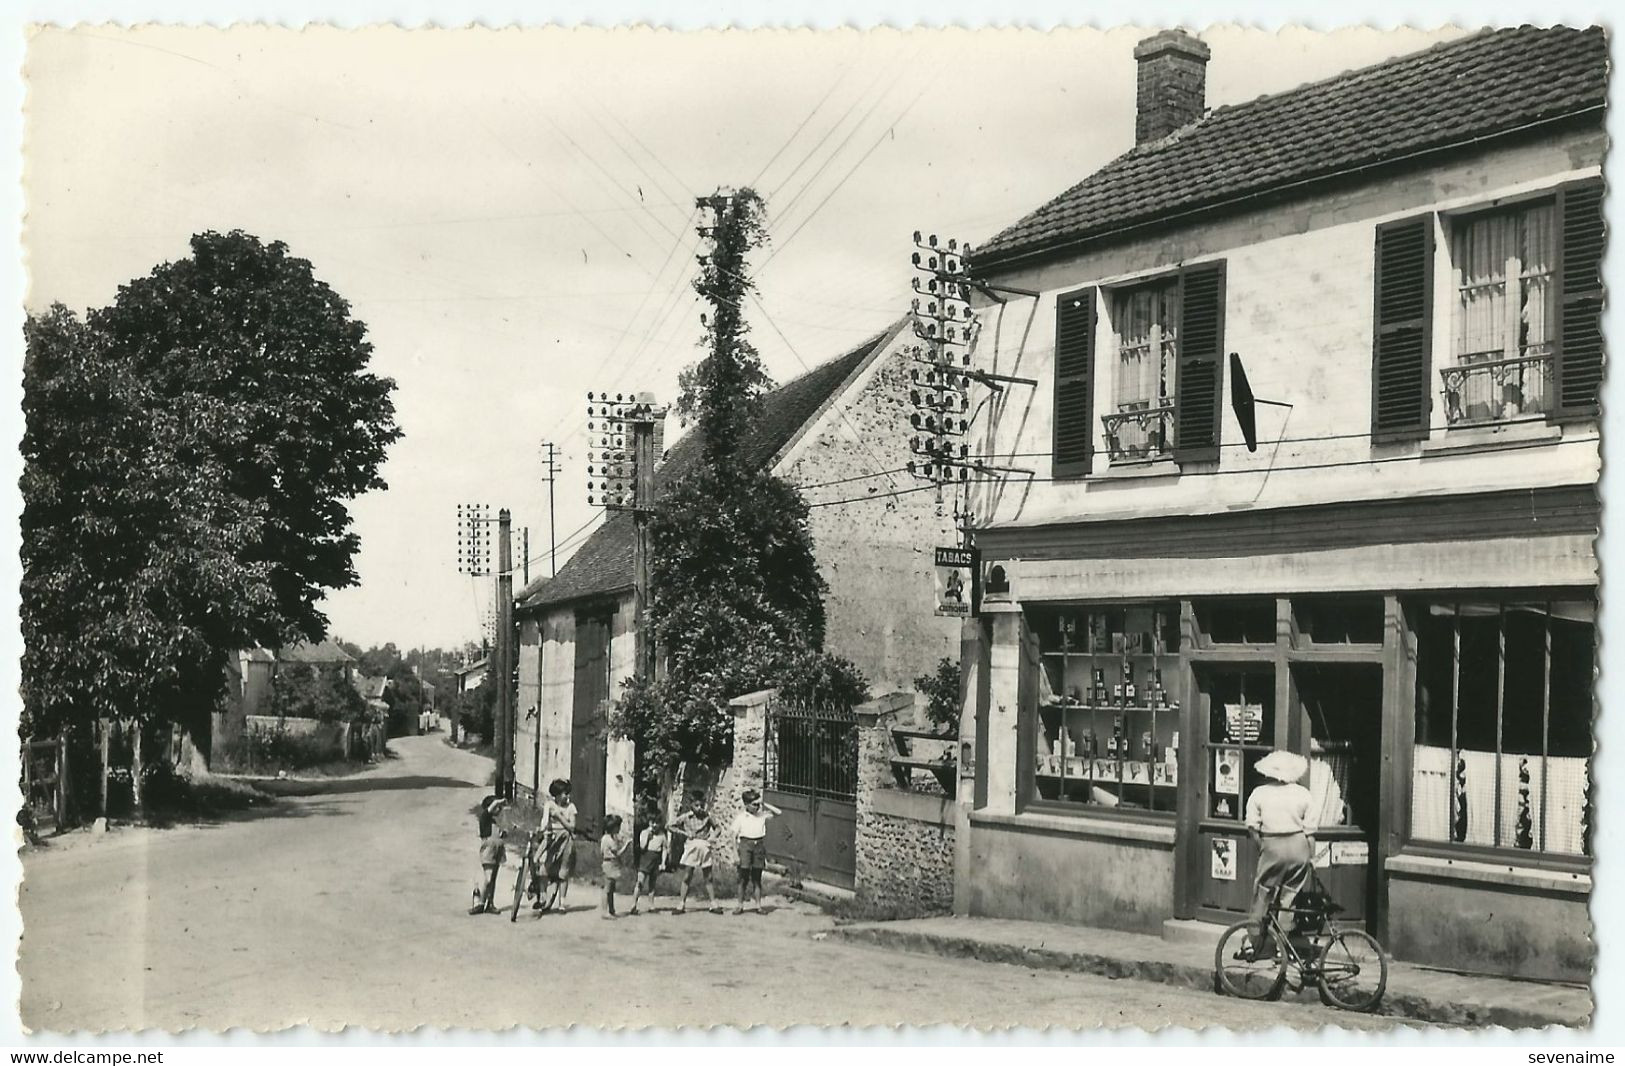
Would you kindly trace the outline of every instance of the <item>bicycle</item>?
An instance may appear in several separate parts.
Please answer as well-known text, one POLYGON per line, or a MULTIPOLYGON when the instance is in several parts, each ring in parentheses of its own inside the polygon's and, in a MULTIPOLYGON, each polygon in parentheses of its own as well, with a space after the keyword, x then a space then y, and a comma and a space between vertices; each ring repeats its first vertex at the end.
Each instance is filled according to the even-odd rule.
POLYGON ((1291 907, 1279 907, 1280 886, 1273 891, 1262 923, 1249 918, 1233 924, 1222 933, 1215 952, 1215 979, 1219 992, 1250 1000, 1277 1000, 1287 984, 1289 968, 1298 974, 1299 988, 1314 980, 1324 1005, 1364 1013, 1376 1009, 1386 989, 1388 958, 1380 943, 1364 930, 1334 926, 1335 914, 1342 909, 1322 891, 1314 876, 1291 907), (1294 927, 1289 934, 1280 923, 1283 912, 1294 915, 1294 927))
POLYGON ((538 875, 536 860, 537 847, 543 834, 539 829, 524 831, 525 844, 517 870, 512 904, 510 912, 510 922, 516 922, 528 887, 533 887, 534 880, 538 875))

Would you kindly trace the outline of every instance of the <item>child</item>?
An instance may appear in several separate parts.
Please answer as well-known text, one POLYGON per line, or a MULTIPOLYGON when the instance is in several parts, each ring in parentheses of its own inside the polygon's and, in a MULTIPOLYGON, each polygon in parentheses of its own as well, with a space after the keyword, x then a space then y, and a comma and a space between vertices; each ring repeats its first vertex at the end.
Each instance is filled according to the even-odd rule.
POLYGON ((570 881, 573 877, 575 856, 574 834, 576 830, 577 808, 571 801, 571 783, 565 779, 556 779, 549 784, 549 799, 543 810, 543 841, 540 858, 545 888, 539 893, 535 910, 562 912, 570 881))
POLYGON ((601 867, 603 877, 602 918, 608 919, 616 917, 614 898, 617 883, 623 872, 621 863, 624 853, 630 844, 629 840, 622 841, 619 835, 624 821, 620 816, 610 815, 605 818, 603 834, 600 841, 601 867))
POLYGON ((745 789, 741 797, 744 808, 736 817, 732 829, 737 839, 739 891, 734 914, 743 913, 744 905, 754 892, 757 912, 762 910, 762 878, 765 865, 765 836, 767 819, 782 813, 779 809, 763 802, 760 793, 754 789, 745 789))
POLYGON ((476 893, 469 915, 495 912, 494 895, 498 876, 505 857, 505 850, 500 832, 496 829, 495 818, 507 804, 498 796, 493 794, 486 797, 480 802, 477 812, 480 843, 479 853, 483 876, 483 890, 476 893))
POLYGON ((638 875, 634 889, 634 899, 628 915, 638 915, 640 897, 646 893, 651 899, 651 909, 655 897, 658 874, 668 861, 670 846, 670 837, 659 814, 655 813, 639 839, 640 855, 638 862, 638 875))
POLYGON ((696 879, 703 881, 708 899, 708 909, 714 913, 721 913, 716 903, 712 874, 713 858, 710 838, 715 824, 704 808, 704 794, 696 792, 691 796, 688 809, 677 822, 677 827, 683 831, 686 837, 681 862, 683 869, 678 913, 686 913, 687 898, 696 879))

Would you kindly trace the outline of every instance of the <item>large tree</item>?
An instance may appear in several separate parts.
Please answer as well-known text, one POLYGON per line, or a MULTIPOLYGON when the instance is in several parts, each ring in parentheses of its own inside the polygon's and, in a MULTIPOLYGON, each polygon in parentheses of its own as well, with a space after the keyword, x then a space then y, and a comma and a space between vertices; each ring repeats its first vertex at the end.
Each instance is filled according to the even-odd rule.
POLYGON ((378 473, 387 445, 399 435, 389 397, 393 383, 366 371, 371 348, 345 302, 280 245, 235 232, 201 234, 192 240, 192 255, 121 287, 115 303, 81 320, 60 306, 27 321, 24 378, 22 585, 24 729, 46 731, 104 716, 196 724, 220 692, 226 655, 234 648, 321 638, 326 624, 316 604, 325 590, 355 583, 351 560, 357 547, 345 501, 383 483, 378 473))

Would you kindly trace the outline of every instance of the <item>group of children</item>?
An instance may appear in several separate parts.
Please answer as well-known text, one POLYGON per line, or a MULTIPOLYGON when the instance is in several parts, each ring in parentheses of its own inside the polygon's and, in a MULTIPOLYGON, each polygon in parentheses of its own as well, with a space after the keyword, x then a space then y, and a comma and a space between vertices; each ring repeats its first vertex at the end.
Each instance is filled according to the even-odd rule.
MULTIPOLYGON (((704 886, 710 912, 720 912, 713 883, 714 847, 722 833, 705 806, 703 793, 692 793, 669 828, 656 814, 637 837, 636 874, 629 916, 639 914, 643 896, 654 898, 657 875, 672 865, 674 833, 683 840, 675 861, 681 877, 678 913, 686 913, 689 894, 697 882, 704 886)), ((540 884, 531 886, 536 909, 544 911, 561 907, 573 870, 576 809, 570 801, 569 781, 557 780, 550 785, 548 801, 543 808, 538 868, 540 884)), ((734 913, 742 913, 746 902, 753 898, 761 910, 767 819, 783 812, 764 801, 759 791, 747 788, 741 795, 742 808, 725 835, 733 838, 737 847, 738 895, 734 913)), ((506 802, 493 794, 482 801, 478 812, 483 889, 469 913, 493 912, 497 876, 506 856, 495 822, 506 802)), ((615 894, 633 844, 631 835, 622 836, 623 818, 612 815, 605 817, 600 846, 602 876, 601 917, 616 918, 615 894)))

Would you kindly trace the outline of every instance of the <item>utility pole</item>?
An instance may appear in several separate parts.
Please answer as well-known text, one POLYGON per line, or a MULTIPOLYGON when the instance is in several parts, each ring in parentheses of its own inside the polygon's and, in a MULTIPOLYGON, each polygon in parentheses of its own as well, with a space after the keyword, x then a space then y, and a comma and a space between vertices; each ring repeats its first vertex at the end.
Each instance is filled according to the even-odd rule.
POLYGON ((666 416, 666 408, 656 406, 652 393, 629 394, 589 393, 589 501, 608 510, 630 511, 634 519, 634 641, 636 673, 643 678, 654 677, 655 649, 647 618, 649 595, 649 526, 655 495, 656 429, 666 416))
POLYGON ((554 484, 560 468, 557 462, 558 450, 554 443, 545 441, 540 446, 543 451, 544 473, 548 487, 549 515, 550 573, 556 576, 556 526, 554 518, 554 484))
POLYGON ((522 528, 521 535, 521 542, 522 546, 521 555, 522 582, 521 587, 528 587, 530 582, 529 573, 530 551, 528 526, 522 528))
POLYGON ((507 508, 499 510, 498 525, 498 555, 495 656, 495 669, 491 671, 493 681, 499 685, 496 713, 497 754, 496 793, 510 800, 513 796, 515 731, 514 694, 511 686, 514 659, 513 636, 513 573, 511 551, 511 515, 507 508))

